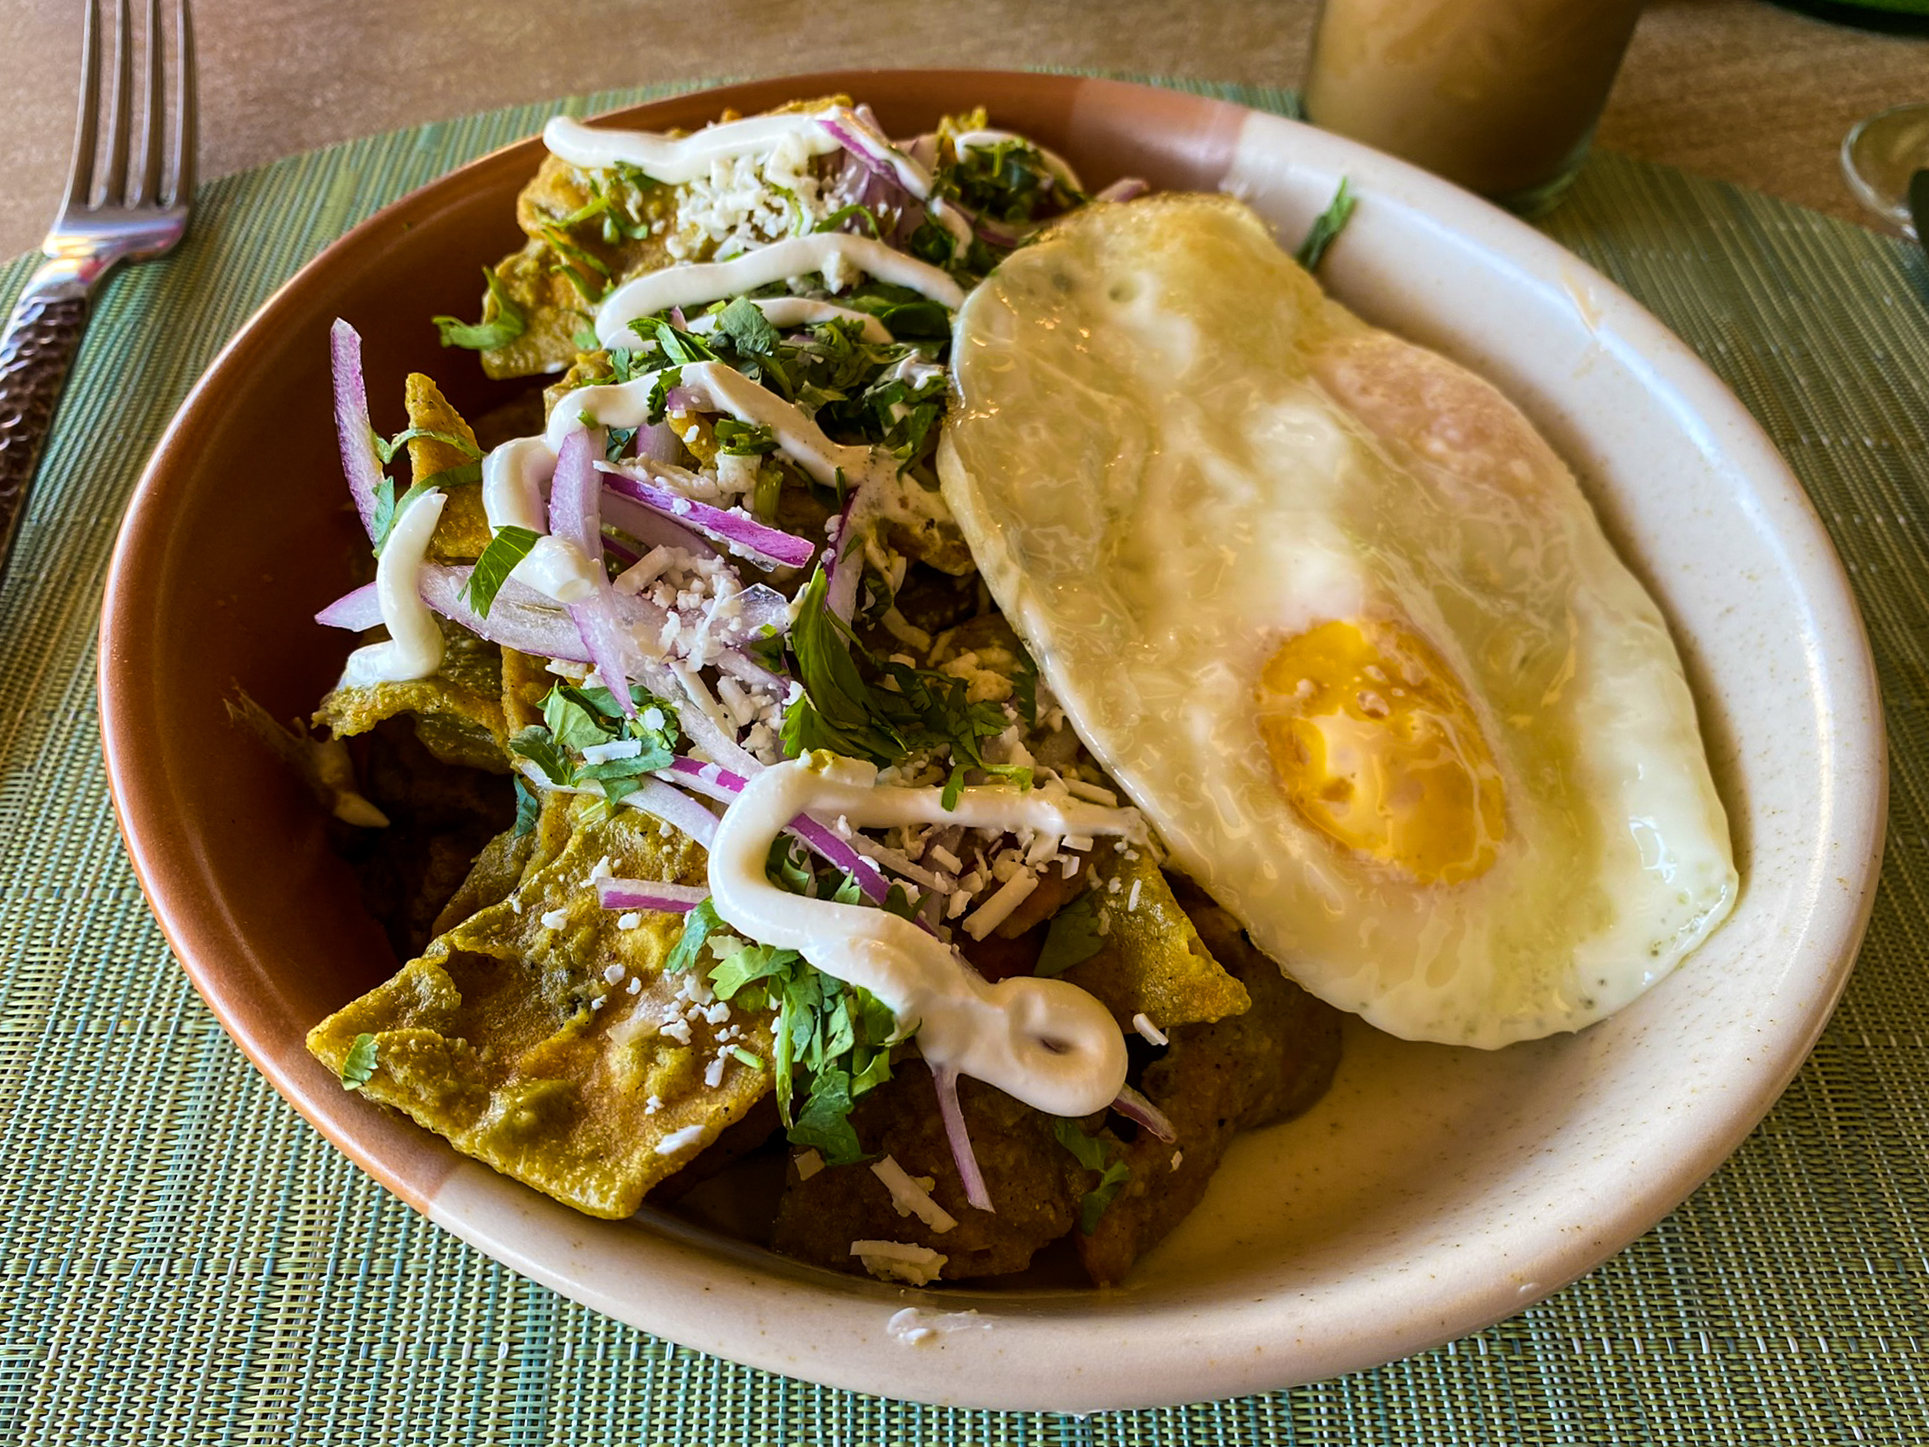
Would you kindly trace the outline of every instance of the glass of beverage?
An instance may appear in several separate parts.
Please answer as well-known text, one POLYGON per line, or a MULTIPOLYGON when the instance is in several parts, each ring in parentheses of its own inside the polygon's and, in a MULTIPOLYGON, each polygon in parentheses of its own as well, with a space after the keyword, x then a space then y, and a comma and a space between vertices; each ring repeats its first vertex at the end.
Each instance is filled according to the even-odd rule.
POLYGON ((1323 0, 1301 101, 1311 122, 1407 159, 1524 215, 1540 215, 1558 203, 1580 166, 1641 9, 1641 0, 1323 0))
POLYGON ((1929 102, 1896 106, 1862 120, 1850 130, 1842 145, 1841 162, 1851 191, 1891 229, 1911 235, 1929 247, 1929 236, 1919 236, 1911 217, 1909 199, 1911 183, 1916 173, 1929 170, 1929 102))

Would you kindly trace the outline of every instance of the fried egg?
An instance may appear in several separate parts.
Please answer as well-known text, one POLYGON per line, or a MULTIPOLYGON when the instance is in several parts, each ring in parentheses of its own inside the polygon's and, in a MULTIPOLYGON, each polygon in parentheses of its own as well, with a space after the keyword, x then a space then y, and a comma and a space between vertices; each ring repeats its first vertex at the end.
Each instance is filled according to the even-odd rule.
POLYGON ((1230 198, 1174 195, 1084 209, 1002 264, 958 313, 953 362, 959 396, 939 451, 943 490, 992 593, 1034 652, 1048 688, 1091 751, 1157 827, 1175 866, 1202 883, 1289 975, 1321 997, 1403 1038, 1489 1047, 1587 1026, 1661 980, 1726 916, 1739 890, 1725 814, 1713 784, 1681 663, 1658 608, 1613 552, 1571 473, 1510 403, 1465 369, 1366 325, 1327 298, 1252 212, 1230 198))

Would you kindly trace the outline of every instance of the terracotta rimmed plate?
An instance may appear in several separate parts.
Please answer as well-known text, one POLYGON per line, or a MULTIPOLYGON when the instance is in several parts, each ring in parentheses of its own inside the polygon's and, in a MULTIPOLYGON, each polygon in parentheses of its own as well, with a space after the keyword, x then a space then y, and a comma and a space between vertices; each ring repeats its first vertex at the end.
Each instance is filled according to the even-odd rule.
POLYGON ((1403 1044, 1358 1028, 1334 1092, 1307 1118, 1241 1139, 1202 1206, 1120 1291, 914 1292, 804 1268, 648 1208, 630 1222, 591 1221, 510 1182, 343 1089, 301 1046, 305 1029, 394 968, 306 794, 224 722, 221 699, 238 680, 279 717, 305 712, 334 679, 345 645, 309 617, 344 588, 359 534, 345 509, 329 410, 326 329, 338 314, 364 332, 372 397, 391 413, 406 369, 432 371, 464 408, 493 398, 468 355, 440 351, 428 315, 473 310, 478 266, 519 245, 512 200, 541 155, 534 140, 484 158, 390 206, 328 249, 270 300, 219 357, 167 432, 134 499, 113 562, 101 637, 102 716, 112 784, 129 849, 168 939, 228 1030, 289 1101, 390 1190, 492 1256, 596 1309, 688 1345, 783 1373, 897 1397, 1002 1408, 1085 1410, 1180 1402, 1280 1387, 1393 1360, 1509 1316, 1597 1265, 1668 1213, 1738 1145, 1801 1064, 1845 982, 1871 906, 1885 812, 1884 738, 1871 658, 1842 568, 1800 487, 1736 398, 1651 316, 1564 250, 1465 192, 1336 137, 1224 103, 1108 81, 972 72, 868 72, 800 77, 687 95, 623 113, 623 121, 659 129, 843 89, 868 100, 897 135, 974 104, 1067 154, 1095 184, 1133 172, 1164 188, 1235 189, 1295 240, 1347 174, 1362 200, 1324 279, 1362 314, 1486 374, 1523 406, 1580 474, 1610 534, 1662 603, 1683 649, 1744 876, 1735 915, 1679 972, 1629 1009, 1582 1034, 1489 1053, 1403 1044), (906 1346, 886 1330, 894 1312, 977 1310, 970 1326, 906 1346), (272 472, 260 470, 264 420, 272 420, 272 472))

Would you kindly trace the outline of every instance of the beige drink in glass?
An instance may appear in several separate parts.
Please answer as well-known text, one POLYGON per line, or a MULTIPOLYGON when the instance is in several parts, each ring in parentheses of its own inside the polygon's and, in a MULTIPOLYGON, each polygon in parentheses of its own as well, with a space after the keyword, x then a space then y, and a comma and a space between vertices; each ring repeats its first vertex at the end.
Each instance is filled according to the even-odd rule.
POLYGON ((1642 0, 1324 0, 1302 99, 1311 122, 1402 157, 1527 215, 1545 211, 1558 201, 1581 162, 1640 11, 1642 0))

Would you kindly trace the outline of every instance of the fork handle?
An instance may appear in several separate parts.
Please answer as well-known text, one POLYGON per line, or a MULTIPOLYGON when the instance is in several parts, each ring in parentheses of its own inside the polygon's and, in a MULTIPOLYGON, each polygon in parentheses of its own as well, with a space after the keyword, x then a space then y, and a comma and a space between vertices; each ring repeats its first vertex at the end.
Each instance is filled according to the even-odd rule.
POLYGON ((68 266, 50 260, 30 278, 0 336, 0 573, 4 571, 18 525, 27 505, 30 488, 59 397, 88 318, 89 287, 76 279, 68 266))

